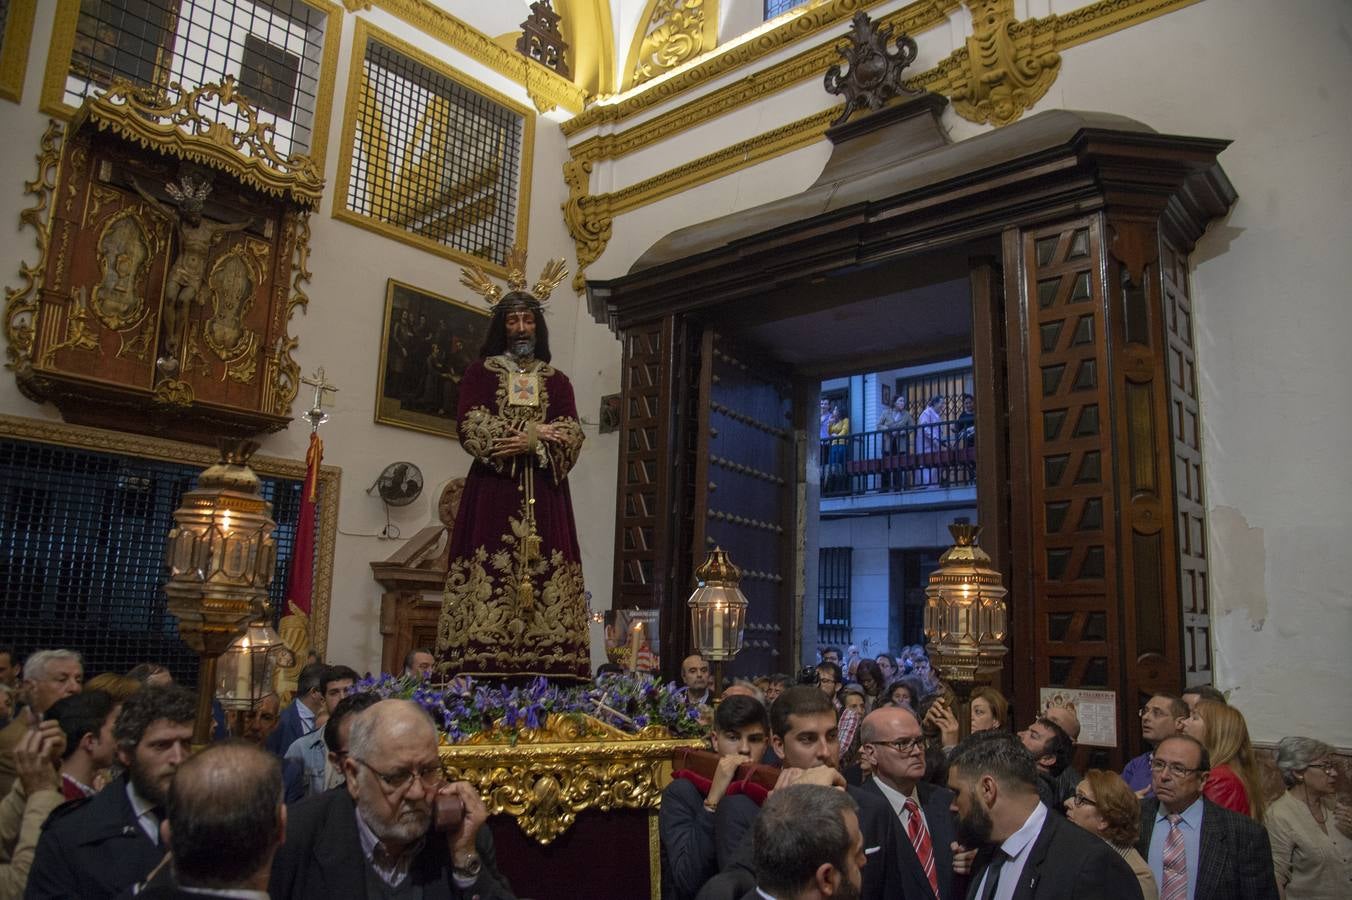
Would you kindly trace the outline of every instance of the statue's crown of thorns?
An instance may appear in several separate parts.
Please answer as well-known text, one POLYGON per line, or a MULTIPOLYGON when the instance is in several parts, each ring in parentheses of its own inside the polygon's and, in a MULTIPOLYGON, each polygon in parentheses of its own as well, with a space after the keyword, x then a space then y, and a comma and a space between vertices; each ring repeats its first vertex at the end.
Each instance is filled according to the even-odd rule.
POLYGON ((485 298, 496 311, 510 307, 518 307, 539 310, 546 304, 552 291, 568 274, 564 258, 551 259, 547 262, 534 286, 527 290, 527 279, 525 270, 526 258, 526 248, 515 247, 507 255, 507 284, 509 289, 506 293, 477 265, 461 269, 461 283, 485 298))

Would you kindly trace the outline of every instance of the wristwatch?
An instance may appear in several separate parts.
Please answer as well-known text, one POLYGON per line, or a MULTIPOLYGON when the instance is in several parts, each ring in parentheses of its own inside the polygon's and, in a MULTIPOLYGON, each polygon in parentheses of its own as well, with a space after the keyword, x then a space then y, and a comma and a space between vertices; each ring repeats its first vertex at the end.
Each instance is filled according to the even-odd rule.
POLYGON ((482 866, 481 859, 477 854, 471 853, 461 862, 453 860, 453 873, 463 878, 470 879, 474 879, 478 877, 482 866))

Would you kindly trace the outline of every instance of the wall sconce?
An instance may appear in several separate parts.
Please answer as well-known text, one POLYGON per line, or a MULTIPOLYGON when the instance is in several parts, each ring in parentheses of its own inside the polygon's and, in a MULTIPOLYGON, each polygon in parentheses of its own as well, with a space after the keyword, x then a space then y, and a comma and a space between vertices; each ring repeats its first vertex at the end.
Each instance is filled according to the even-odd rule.
POLYGON ((713 692, 716 696, 722 690, 724 662, 734 658, 743 646, 744 627, 748 600, 738 587, 742 573, 720 547, 715 547, 704 562, 695 571, 697 586, 687 602, 691 612, 693 648, 713 665, 715 682, 713 692))
MULTIPOLYGON (((1002 668, 1006 647, 1006 591, 1001 575, 993 566, 990 558, 977 543, 981 528, 977 525, 959 522, 948 526, 956 544, 941 556, 939 568, 931 574, 926 592, 925 632, 928 640, 927 650, 935 668, 965 704, 976 684, 987 681, 1002 668)), ((965 733, 969 725, 965 715, 959 718, 965 733)))
POLYGON ((204 745, 212 735, 211 702, 217 683, 217 661, 251 622, 265 623, 270 619, 267 590, 275 574, 276 552, 271 504, 262 497, 260 480, 247 463, 259 445, 251 441, 222 441, 220 460, 201 474, 196 487, 184 495, 180 508, 175 511, 166 554, 170 577, 165 587, 168 612, 177 618, 180 637, 199 654, 198 707, 193 742, 204 745))

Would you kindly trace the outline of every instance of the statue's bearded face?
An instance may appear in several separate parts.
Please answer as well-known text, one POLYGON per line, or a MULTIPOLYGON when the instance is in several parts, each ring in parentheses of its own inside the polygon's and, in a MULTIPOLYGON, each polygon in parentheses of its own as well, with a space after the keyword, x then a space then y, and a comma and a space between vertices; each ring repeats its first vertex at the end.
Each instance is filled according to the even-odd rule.
POLYGON ((509 353, 518 358, 527 358, 533 355, 535 344, 536 322, 534 312, 529 310, 514 310, 506 313, 505 326, 509 353))

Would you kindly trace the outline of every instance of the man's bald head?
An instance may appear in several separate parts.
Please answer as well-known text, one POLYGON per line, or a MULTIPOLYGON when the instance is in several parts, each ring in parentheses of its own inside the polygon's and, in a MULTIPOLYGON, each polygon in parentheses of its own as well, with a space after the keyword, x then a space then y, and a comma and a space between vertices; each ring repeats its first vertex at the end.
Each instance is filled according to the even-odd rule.
POLYGON ((166 803, 168 833, 177 879, 182 886, 224 889, 266 885, 272 858, 284 835, 285 824, 280 763, 276 757, 247 742, 234 740, 210 746, 182 763, 175 772, 166 803))
POLYGON ((1072 706, 1054 706, 1048 707, 1045 713, 1045 718, 1049 719, 1062 728, 1073 742, 1077 742, 1081 731, 1081 725, 1076 712, 1072 706))
POLYGON ((709 664, 699 653, 688 655, 682 662, 681 671, 683 682, 689 691, 701 694, 709 687, 709 664))
POLYGON ((920 726, 920 720, 916 713, 908 707, 895 707, 887 706, 876 709, 868 714, 862 722, 860 735, 862 743, 891 739, 890 735, 900 723, 914 722, 916 726, 920 726), (889 737, 879 737, 885 733, 889 737))
POLYGON ((361 760, 378 760, 389 747, 429 744, 435 749, 438 742, 437 731, 428 712, 413 701, 388 699, 379 702, 355 715, 350 726, 348 741, 348 755, 361 760))

